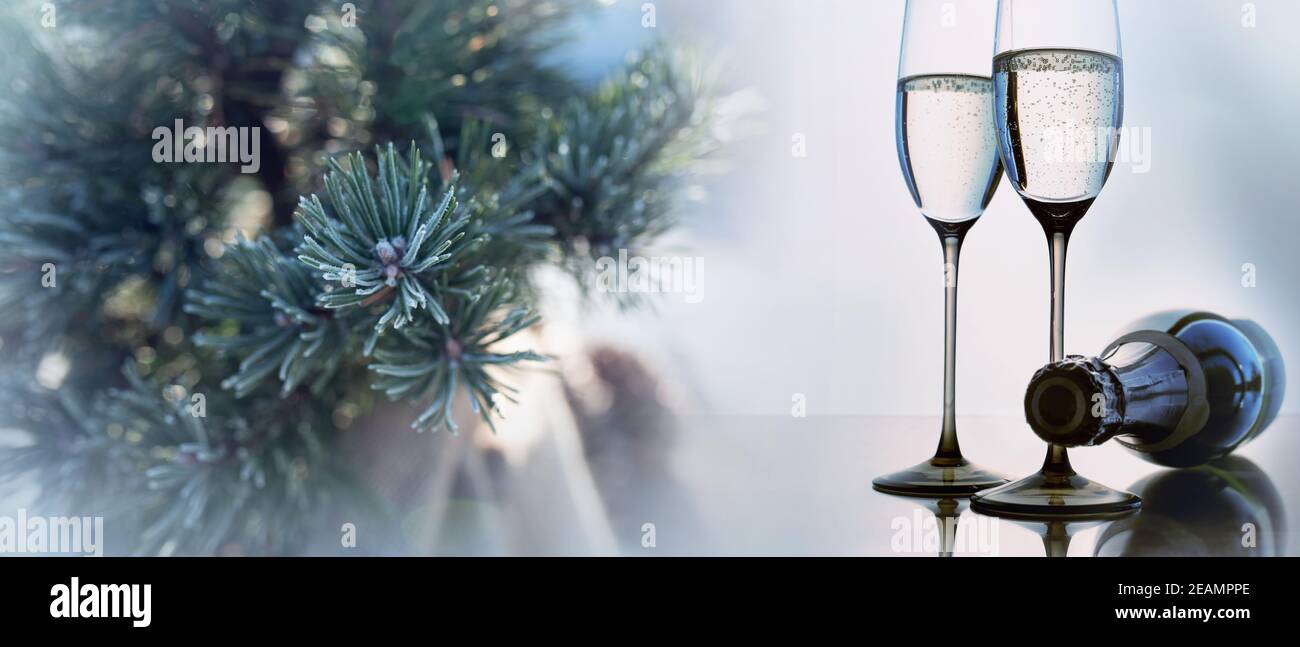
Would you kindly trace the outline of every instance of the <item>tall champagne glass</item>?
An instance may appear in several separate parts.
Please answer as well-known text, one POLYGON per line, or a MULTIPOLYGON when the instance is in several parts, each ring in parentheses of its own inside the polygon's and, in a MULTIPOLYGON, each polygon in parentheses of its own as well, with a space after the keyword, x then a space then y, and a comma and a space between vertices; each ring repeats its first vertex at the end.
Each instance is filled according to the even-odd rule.
MULTIPOLYGON (((1050 361, 1058 361, 1064 357, 1064 299, 1066 251, 1070 233, 1096 200, 1110 172, 1122 122, 1123 90, 1119 24, 1115 0, 999 0, 993 73, 995 100, 994 108, 1000 155, 1009 179, 1047 235, 1051 272, 1050 361)), ((1136 496, 1091 481, 1073 472, 1065 447, 1050 444, 1044 464, 1038 473, 972 498, 972 510, 1011 518, 1061 515, 1102 517, 1130 513, 1141 503, 1136 496)))
POLYGON ((896 97, 896 136, 898 155, 906 183, 919 210, 938 235, 942 245, 945 298, 943 417, 939 445, 933 457, 912 467, 874 479, 873 488, 886 493, 921 496, 963 496, 1007 482, 1005 478, 966 461, 959 448, 955 420, 955 369, 957 288, 959 252, 964 238, 990 201, 1002 173, 993 123, 993 83, 987 67, 988 50, 993 46, 993 0, 909 0, 906 4, 896 97))

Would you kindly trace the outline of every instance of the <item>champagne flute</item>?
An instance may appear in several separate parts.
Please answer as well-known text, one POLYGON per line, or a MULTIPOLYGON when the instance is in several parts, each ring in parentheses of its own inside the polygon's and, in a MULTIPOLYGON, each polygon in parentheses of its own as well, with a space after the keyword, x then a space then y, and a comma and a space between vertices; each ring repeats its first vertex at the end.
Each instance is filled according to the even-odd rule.
MULTIPOLYGON (((1110 174, 1122 122, 1122 64, 1116 0, 999 0, 993 75, 999 152, 1009 179, 1047 235, 1051 272, 1050 361, 1058 361, 1064 357, 1064 291, 1066 251, 1070 233, 1091 207, 1110 174)), ((1110 488, 1077 475, 1071 467, 1065 447, 1051 444, 1041 471, 1023 479, 976 495, 971 508, 979 513, 1022 518, 1049 515, 1100 517, 1129 514, 1141 504, 1136 495, 1110 488)))
POLYGON ((896 100, 896 141, 902 172, 916 205, 940 238, 943 250, 945 291, 943 418, 939 444, 934 457, 919 464, 872 480, 874 489, 887 493, 915 496, 967 496, 982 489, 1002 485, 1007 479, 966 461, 959 448, 955 422, 955 361, 958 260, 963 239, 990 201, 1002 174, 993 122, 993 84, 987 68, 987 52, 992 45, 994 12, 991 0, 907 0, 905 11, 896 100))

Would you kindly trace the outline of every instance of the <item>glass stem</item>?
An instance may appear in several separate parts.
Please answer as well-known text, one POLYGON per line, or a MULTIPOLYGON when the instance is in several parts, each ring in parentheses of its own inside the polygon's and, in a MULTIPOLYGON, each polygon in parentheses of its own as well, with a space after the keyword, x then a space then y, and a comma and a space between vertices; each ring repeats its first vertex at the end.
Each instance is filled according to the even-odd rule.
POLYGON ((1067 557, 1072 537, 1067 523, 1054 521, 1048 523, 1042 534, 1042 539, 1047 557, 1067 557))
POLYGON ((1049 251, 1049 260, 1051 267, 1051 318, 1050 341, 1050 359, 1053 363, 1064 358, 1064 314, 1066 257, 1069 231, 1055 230, 1048 233, 1049 251))
POLYGON ((941 533, 940 557, 950 557, 954 555, 956 539, 960 521, 960 512, 957 501, 950 499, 940 500, 938 510, 935 515, 937 526, 941 533))
POLYGON ((955 379, 958 273, 960 250, 964 237, 974 220, 959 223, 943 223, 931 221, 939 235, 943 250, 945 303, 943 413, 941 438, 935 455, 935 460, 951 464, 959 464, 962 458, 957 436, 955 417, 955 379))
MULTIPOLYGON (((1051 275, 1050 360, 1054 362, 1064 359, 1064 326, 1066 257, 1070 228, 1066 227, 1045 228, 1048 239, 1051 275)), ((1068 477, 1075 474, 1070 464, 1066 447, 1050 443, 1042 470, 1047 476, 1068 477)))

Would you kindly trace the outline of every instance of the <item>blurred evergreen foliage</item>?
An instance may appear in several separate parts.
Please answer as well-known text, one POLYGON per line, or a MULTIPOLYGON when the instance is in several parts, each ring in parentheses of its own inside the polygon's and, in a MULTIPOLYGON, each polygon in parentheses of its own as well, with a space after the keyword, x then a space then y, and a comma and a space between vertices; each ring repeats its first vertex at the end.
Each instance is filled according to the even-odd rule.
POLYGON ((348 474, 338 450, 340 433, 388 397, 421 409, 416 429, 454 428, 453 403, 466 402, 489 423, 499 399, 511 395, 503 371, 546 359, 531 351, 502 351, 496 344, 534 324, 536 287, 528 279, 538 264, 560 265, 582 280, 596 256, 645 247, 674 224, 673 192, 694 161, 713 153, 712 108, 697 65, 660 45, 643 52, 598 87, 585 87, 549 61, 576 13, 599 10, 585 0, 360 0, 347 4, 314 0, 90 0, 57 4, 56 27, 43 26, 40 2, 14 2, 0 11, 0 278, 0 429, 23 430, 28 441, 0 452, 0 486, 38 488, 43 506, 68 514, 104 514, 133 533, 110 535, 109 552, 155 554, 273 554, 311 552, 311 535, 350 505, 359 519, 382 508, 348 474), (154 128, 258 127, 259 169, 246 175, 237 163, 156 163, 154 128))

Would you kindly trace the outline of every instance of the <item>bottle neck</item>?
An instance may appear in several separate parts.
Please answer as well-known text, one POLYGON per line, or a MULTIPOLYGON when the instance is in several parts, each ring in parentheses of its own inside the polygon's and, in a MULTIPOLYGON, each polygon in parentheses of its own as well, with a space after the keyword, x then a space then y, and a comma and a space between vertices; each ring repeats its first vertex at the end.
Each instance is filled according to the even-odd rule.
POLYGON ((1132 437, 1134 441, 1144 444, 1157 443, 1171 435, 1177 427, 1189 400, 1187 376, 1175 357, 1160 347, 1144 343, 1132 343, 1120 347, 1104 359, 1071 356, 1041 368, 1030 382, 1025 399, 1026 419, 1037 434, 1046 441, 1066 446, 1097 445, 1119 435, 1132 437))

